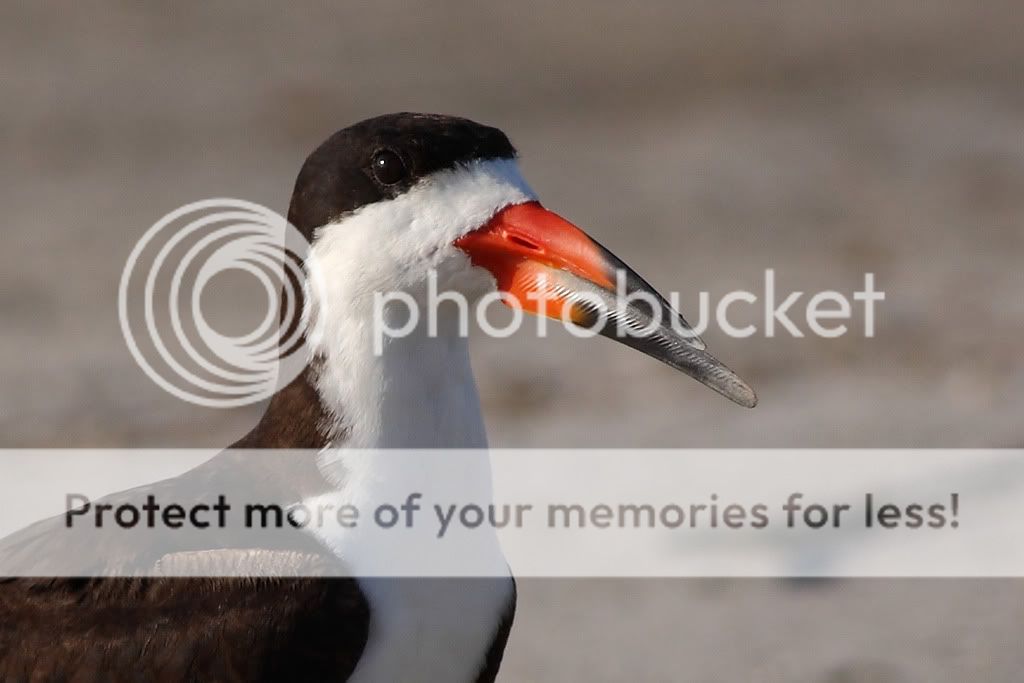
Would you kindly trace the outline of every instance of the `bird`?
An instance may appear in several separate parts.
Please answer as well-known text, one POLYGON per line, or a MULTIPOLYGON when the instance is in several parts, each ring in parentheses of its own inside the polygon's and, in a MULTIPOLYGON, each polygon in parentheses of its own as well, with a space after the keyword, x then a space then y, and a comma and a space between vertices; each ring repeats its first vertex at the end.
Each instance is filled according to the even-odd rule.
MULTIPOLYGON (((393 478, 432 475, 397 472, 372 454, 382 449, 456 449, 469 454, 469 471, 488 477, 486 432, 466 338, 443 316, 432 335, 417 327, 375 352, 370 324, 375 292, 396 290, 421 300, 432 272, 440 287, 474 299, 499 291, 530 313, 555 317, 548 303, 567 305, 571 323, 619 341, 679 370, 742 406, 753 407, 758 399, 749 385, 707 352, 704 342, 652 286, 577 226, 544 207, 521 174, 516 150, 502 130, 460 117, 404 112, 370 118, 335 132, 306 158, 297 178, 286 218, 308 239, 320 286, 299 290, 300 308, 319 330, 307 340, 308 361, 302 372, 273 395, 253 430, 213 458, 180 476, 107 497, 113 504, 153 493, 203 499, 201 493, 243 487, 290 500, 315 500, 325 496, 372 501, 393 478), (618 277, 628 292, 647 294, 643 301, 620 305, 614 297, 618 277), (638 327, 658 317, 662 320, 645 335, 623 335, 612 322, 638 327), (310 457, 260 458, 281 449, 300 449, 310 457)), ((516 586, 498 545, 490 536, 473 548, 498 572, 483 578, 387 578, 361 575, 354 539, 326 532, 295 534, 287 548, 250 547, 213 536, 205 547, 147 548, 113 533, 86 549, 128 575, 76 577, 46 576, 0 578, 0 679, 7 681, 211 680, 495 681, 516 612, 516 586), (343 564, 348 576, 330 571, 343 564), (246 567, 261 569, 247 579, 246 567)), ((66 541, 51 518, 0 541, 0 575, 12 559, 55 557, 66 541)))

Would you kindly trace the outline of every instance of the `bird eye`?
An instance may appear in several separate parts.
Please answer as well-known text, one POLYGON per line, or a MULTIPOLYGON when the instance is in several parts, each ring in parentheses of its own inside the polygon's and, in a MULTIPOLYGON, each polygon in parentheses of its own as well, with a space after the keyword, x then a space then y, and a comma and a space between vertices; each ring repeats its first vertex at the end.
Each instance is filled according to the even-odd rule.
POLYGON ((400 156, 391 150, 380 150, 374 154, 371 163, 371 167, 373 174, 377 181, 384 185, 391 185, 405 179, 408 175, 408 171, 400 156))

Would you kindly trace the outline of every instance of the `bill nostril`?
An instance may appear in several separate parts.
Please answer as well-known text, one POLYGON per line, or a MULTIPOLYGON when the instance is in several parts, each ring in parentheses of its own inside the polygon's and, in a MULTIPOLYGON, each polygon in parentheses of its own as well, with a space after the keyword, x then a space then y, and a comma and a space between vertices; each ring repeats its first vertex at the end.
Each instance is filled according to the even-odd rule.
POLYGON ((541 251, 541 247, 533 241, 519 235, 514 234, 510 234, 506 237, 509 241, 517 245, 532 251, 541 251))

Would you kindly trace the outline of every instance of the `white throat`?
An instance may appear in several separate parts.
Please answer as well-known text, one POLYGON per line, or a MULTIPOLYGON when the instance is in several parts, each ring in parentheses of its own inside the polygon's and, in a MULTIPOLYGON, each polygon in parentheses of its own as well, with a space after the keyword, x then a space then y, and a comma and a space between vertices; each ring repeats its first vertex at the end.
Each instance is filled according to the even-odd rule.
MULTIPOLYGON (((321 469, 340 488, 326 496, 335 505, 355 503, 360 511, 395 502, 395 493, 444 489, 451 477, 489 495, 490 471, 485 430, 465 334, 460 330, 456 311, 438 311, 436 330, 425 322, 381 344, 374 322, 377 292, 399 290, 423 303, 426 270, 436 271, 440 288, 480 295, 494 284, 490 274, 470 266, 468 257, 451 244, 460 236, 479 227, 504 206, 535 199, 512 160, 490 160, 435 174, 397 198, 374 204, 321 229, 312 251, 317 269, 307 290, 308 314, 312 324, 311 349, 318 361, 317 392, 333 418, 327 427, 335 444, 321 455, 321 469), (468 448, 452 467, 409 466, 372 449, 468 448)), ((373 578, 380 553, 373 540, 359 530, 319 529, 318 536, 361 577, 360 584, 371 606, 370 636, 352 681, 473 681, 479 672, 511 596, 512 586, 495 534, 474 534, 460 549, 475 563, 483 563, 492 579, 460 581, 373 578)), ((424 555, 442 551, 434 542, 420 547, 412 537, 401 552, 424 555)))
POLYGON ((471 366, 467 338, 456 334, 429 335, 427 329, 417 329, 404 337, 387 340, 379 354, 374 351, 374 335, 358 325, 333 348, 325 349, 318 374, 317 388, 325 404, 334 414, 335 423, 329 427, 338 445, 347 448, 486 448, 487 440, 476 386, 471 366))

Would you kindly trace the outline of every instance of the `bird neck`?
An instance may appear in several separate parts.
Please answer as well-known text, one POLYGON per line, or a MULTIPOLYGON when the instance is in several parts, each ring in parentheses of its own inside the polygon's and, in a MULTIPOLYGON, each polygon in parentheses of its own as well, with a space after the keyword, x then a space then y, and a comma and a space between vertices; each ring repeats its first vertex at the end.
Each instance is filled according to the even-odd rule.
POLYGON ((487 448, 486 434, 465 333, 460 335, 456 316, 439 314, 435 330, 425 323, 416 326, 407 333, 393 338, 375 339, 376 331, 364 324, 346 325, 325 337, 317 352, 318 361, 314 381, 317 392, 331 418, 330 430, 333 443, 350 448, 487 448))

